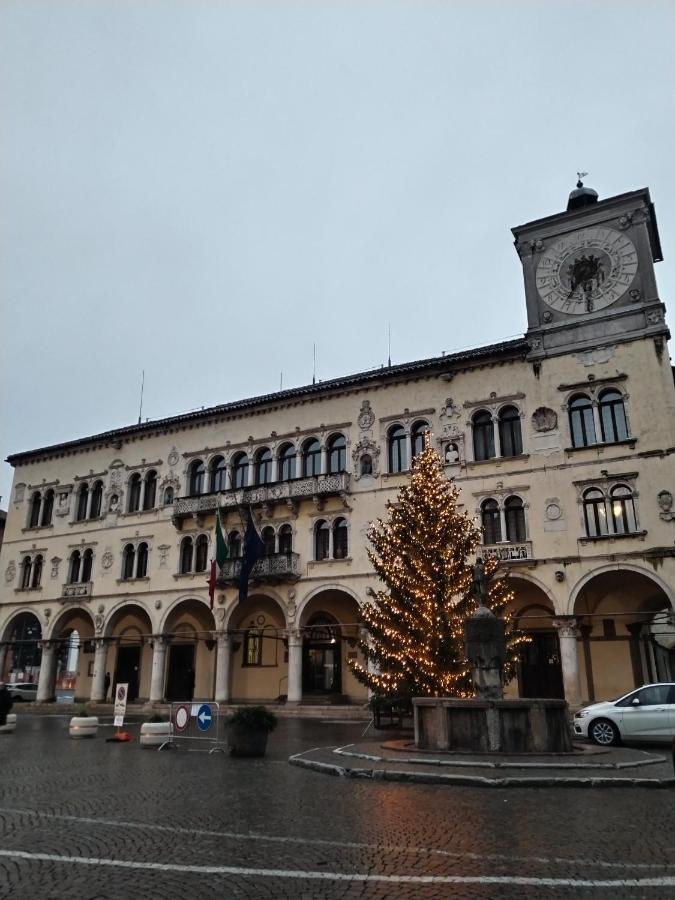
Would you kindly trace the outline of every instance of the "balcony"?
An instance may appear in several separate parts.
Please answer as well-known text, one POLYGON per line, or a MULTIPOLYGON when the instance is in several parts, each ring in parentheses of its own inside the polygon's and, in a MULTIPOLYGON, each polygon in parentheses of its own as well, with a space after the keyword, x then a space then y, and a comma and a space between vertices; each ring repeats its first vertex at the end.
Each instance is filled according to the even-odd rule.
POLYGON ((91 598, 93 591, 93 582, 77 582, 79 583, 66 584, 62 586, 62 602, 70 600, 78 600, 84 598, 91 598))
POLYGON ((478 553, 485 559, 495 559, 501 563, 516 563, 526 561, 532 559, 532 541, 524 541, 522 542, 514 542, 485 545, 478 549, 478 553))
MULTIPOLYGON (((272 583, 297 581, 300 577, 299 554, 291 552, 273 554, 260 558, 255 565, 250 577, 252 581, 272 583)), ((238 582, 242 562, 241 558, 228 559, 221 569, 218 584, 223 587, 238 582)))
POLYGON ((193 516, 207 515, 214 512, 218 508, 222 511, 232 510, 242 506, 263 507, 279 503, 285 503, 295 511, 298 503, 304 499, 312 499, 320 509, 327 496, 341 496, 345 505, 349 484, 349 475, 345 473, 337 473, 296 479, 264 485, 176 498, 172 517, 175 525, 180 529, 184 519, 193 516))

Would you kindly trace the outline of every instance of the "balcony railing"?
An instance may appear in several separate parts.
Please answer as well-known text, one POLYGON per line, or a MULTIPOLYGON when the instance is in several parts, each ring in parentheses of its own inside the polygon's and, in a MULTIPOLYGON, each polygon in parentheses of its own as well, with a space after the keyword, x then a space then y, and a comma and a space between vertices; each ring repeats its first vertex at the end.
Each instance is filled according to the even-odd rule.
MULTIPOLYGON (((300 578, 299 554, 293 552, 273 554, 260 558, 254 566, 251 576, 251 580, 272 582, 279 581, 294 581, 300 578)), ((242 562, 241 558, 228 559, 221 568, 218 583, 222 585, 226 585, 238 581, 242 562)))
POLYGON ((478 553, 485 559, 495 559, 503 563, 515 563, 532 559, 532 541, 521 541, 523 542, 502 543, 490 545, 485 545, 479 548, 478 553))
POLYGON ((79 583, 66 584, 62 586, 62 599, 74 599, 87 598, 92 596, 93 582, 77 582, 79 583))
POLYGON ((295 479, 271 484, 177 498, 174 503, 173 518, 179 520, 187 516, 209 514, 219 508, 223 510, 233 509, 242 506, 258 506, 283 502, 294 503, 303 499, 322 498, 330 496, 346 495, 349 485, 349 476, 346 472, 295 479))

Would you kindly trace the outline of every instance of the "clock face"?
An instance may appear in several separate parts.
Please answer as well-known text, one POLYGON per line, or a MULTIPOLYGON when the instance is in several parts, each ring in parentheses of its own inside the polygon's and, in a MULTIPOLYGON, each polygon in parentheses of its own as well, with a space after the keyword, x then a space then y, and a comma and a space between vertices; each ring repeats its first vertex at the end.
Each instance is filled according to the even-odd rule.
POLYGON ((638 266, 637 252, 633 243, 625 234, 604 226, 595 226, 578 231, 560 238, 544 253, 537 267, 536 282, 541 299, 550 307, 564 313, 575 315, 593 312, 605 308, 617 300, 628 290, 636 275, 638 266))

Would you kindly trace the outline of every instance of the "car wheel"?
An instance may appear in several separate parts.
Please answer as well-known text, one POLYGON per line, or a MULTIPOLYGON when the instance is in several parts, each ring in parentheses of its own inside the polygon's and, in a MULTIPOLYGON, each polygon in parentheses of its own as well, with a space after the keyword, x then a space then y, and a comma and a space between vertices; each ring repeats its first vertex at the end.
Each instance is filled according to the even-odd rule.
POLYGON ((618 729, 609 719, 596 719, 589 727, 588 733, 592 741, 597 744, 603 746, 612 746, 617 745, 620 741, 620 734, 618 729))

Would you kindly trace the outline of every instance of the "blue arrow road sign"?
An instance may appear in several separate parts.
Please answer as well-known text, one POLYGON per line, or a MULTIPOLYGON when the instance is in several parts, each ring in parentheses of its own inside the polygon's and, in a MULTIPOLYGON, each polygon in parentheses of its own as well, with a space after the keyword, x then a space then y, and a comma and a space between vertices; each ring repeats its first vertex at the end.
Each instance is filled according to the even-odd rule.
POLYGON ((202 731, 210 730, 213 720, 211 707, 207 704, 202 704, 199 709, 197 715, 197 720, 198 728, 202 731))

